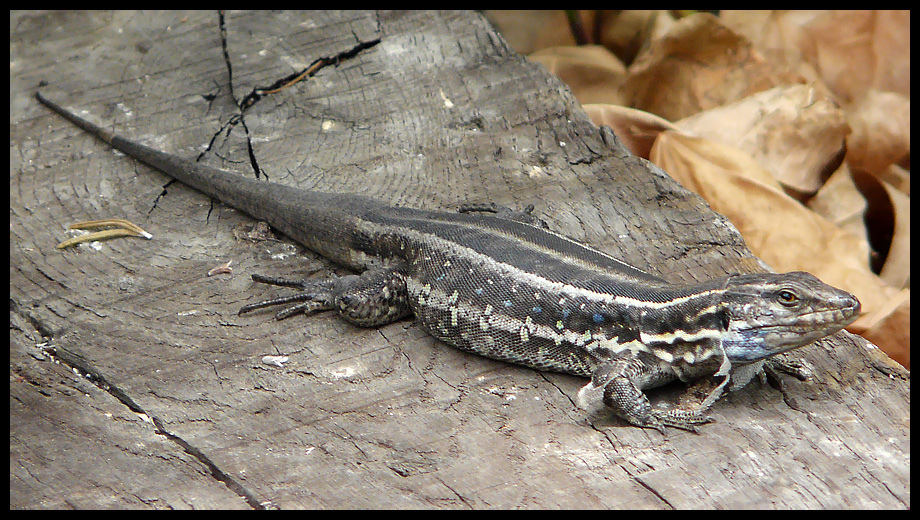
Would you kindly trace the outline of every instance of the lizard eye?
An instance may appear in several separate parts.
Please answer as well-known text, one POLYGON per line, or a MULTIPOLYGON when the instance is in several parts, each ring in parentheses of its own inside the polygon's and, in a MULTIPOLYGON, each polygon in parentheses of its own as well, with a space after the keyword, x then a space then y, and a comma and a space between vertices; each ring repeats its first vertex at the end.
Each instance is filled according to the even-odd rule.
POLYGON ((776 294, 779 303, 785 306, 793 306, 797 304, 799 299, 796 294, 788 290, 779 290, 776 294))

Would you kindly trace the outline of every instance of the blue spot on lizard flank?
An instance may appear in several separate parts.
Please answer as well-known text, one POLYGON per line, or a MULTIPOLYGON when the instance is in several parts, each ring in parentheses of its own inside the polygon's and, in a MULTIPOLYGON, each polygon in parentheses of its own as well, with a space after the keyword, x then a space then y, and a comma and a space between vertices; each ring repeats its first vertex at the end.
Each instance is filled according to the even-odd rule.
POLYGON ((542 308, 538 306, 534 307, 533 307, 532 311, 536 313, 538 313, 542 312, 542 308))
POLYGON ((595 313, 592 318, 595 323, 602 323, 604 320, 604 316, 598 313, 595 313))
POLYGON ((512 306, 512 302, 509 300, 505 300, 503 303, 503 304, 505 307, 509 307, 512 306))

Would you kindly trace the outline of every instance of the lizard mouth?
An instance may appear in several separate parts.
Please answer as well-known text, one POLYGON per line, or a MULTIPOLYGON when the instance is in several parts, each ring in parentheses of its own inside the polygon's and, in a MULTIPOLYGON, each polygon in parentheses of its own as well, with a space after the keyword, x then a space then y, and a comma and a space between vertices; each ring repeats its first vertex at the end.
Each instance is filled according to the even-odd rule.
MULTIPOLYGON (((807 345, 819 339, 841 330, 859 314, 853 311, 851 319, 841 320, 839 315, 836 321, 832 316, 823 316, 818 320, 800 320, 787 324, 775 324, 730 330, 724 339, 722 344, 726 354, 733 363, 746 364, 770 357, 783 352, 807 345), (816 325, 819 320, 822 325, 816 325)), ((829 314, 825 312, 816 314, 829 314)), ((834 313, 839 314, 839 310, 834 313)))

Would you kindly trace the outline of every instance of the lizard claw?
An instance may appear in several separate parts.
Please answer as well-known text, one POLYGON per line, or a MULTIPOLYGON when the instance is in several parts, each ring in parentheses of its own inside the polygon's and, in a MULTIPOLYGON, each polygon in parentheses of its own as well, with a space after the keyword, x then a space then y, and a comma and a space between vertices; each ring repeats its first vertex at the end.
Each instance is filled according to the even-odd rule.
POLYGON ((298 313, 309 314, 319 311, 332 309, 331 302, 331 292, 333 284, 331 281, 322 281, 292 280, 267 276, 253 273, 252 279, 257 282, 278 286, 298 288, 303 292, 297 294, 254 303, 243 306, 237 314, 241 315, 259 309, 271 306, 294 303, 295 305, 286 308, 276 314, 276 320, 282 320, 298 313))
POLYGON ((631 423, 644 428, 650 428, 658 430, 662 435, 666 435, 666 427, 676 428, 698 434, 700 431, 697 425, 712 422, 712 418, 699 412, 680 410, 672 410, 666 411, 654 412, 641 420, 634 421, 630 420, 631 423))

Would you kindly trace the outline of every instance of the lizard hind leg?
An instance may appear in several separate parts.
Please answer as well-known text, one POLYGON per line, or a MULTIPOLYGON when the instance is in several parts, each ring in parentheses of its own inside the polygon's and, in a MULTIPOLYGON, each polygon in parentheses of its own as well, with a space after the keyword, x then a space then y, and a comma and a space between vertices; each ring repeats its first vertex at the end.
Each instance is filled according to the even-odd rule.
POLYGON ((350 275, 335 279, 315 281, 311 280, 290 280, 265 276, 256 274, 252 275, 253 280, 262 283, 296 288, 302 290, 298 294, 246 305, 239 310, 240 314, 275 305, 295 303, 276 314, 276 318, 280 320, 299 313, 307 314, 327 310, 335 310, 346 320, 356 325, 366 327, 380 326, 395 321, 411 314, 404 275, 399 271, 392 269, 373 269, 358 275, 350 275))
POLYGON ((394 269, 373 269, 365 272, 358 276, 352 275, 337 279, 340 283, 334 295, 333 305, 342 317, 355 325, 367 327, 379 326, 398 320, 411 314, 405 276, 401 271, 394 269))

